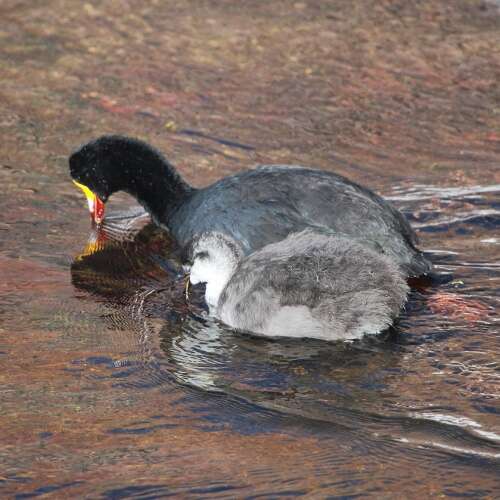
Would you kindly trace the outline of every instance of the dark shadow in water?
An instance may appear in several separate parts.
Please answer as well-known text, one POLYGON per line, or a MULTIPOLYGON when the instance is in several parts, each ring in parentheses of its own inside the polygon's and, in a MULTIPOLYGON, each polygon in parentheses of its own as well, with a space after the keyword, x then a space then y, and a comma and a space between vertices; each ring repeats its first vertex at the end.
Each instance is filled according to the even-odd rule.
POLYGON ((213 136, 196 130, 188 129, 179 130, 179 134, 183 134, 185 135, 198 137, 210 140, 218 143, 225 146, 228 146, 248 151, 251 151, 255 149, 254 147, 218 137, 213 136))

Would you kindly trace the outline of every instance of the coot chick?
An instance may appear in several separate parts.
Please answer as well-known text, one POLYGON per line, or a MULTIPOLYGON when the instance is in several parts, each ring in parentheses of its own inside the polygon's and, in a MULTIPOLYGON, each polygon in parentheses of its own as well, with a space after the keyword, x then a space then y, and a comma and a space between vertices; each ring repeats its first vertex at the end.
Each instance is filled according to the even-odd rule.
POLYGON ((405 303, 409 289, 400 269, 390 258, 377 252, 351 236, 325 234, 310 229, 290 235, 282 241, 267 245, 246 258, 238 242, 224 234, 212 232, 197 237, 190 247, 190 280, 192 284, 206 283, 205 296, 211 314, 233 328, 267 336, 307 337, 327 340, 354 339, 367 334, 376 334, 390 326, 405 303))
POLYGON ((377 244, 380 252, 391 256, 407 276, 418 276, 429 272, 430 264, 416 247, 416 235, 403 215, 380 196, 338 174, 298 166, 270 165, 226 177, 205 188, 196 189, 187 184, 160 152, 142 141, 120 136, 103 136, 82 146, 72 154, 69 160, 71 175, 75 181, 87 187, 104 203, 115 191, 127 191, 151 214, 154 221, 169 231, 181 247, 185 247, 193 238, 205 232, 215 231, 228 235, 240 244, 244 255, 248 255, 268 244, 279 241, 292 233, 315 227, 326 228, 338 233, 363 238, 377 244))

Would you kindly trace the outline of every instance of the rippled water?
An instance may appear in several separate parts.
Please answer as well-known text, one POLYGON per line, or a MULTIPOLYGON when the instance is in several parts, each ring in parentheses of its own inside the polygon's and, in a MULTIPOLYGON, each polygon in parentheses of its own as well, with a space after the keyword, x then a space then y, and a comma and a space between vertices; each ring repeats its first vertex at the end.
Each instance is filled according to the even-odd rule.
MULTIPOLYGON (((111 497, 154 498, 174 494, 233 496, 256 494, 299 495, 313 490, 319 495, 384 495, 395 490, 410 496, 433 489, 460 496, 495 496, 499 486, 500 444, 498 297, 500 273, 498 229, 500 225, 499 185, 447 189, 423 185, 393 187, 386 196, 402 209, 418 229, 436 271, 435 279, 416 281, 407 309, 391 332, 349 343, 306 340, 270 340, 236 333, 206 315, 200 288, 186 301, 175 244, 137 208, 112 210, 100 231, 80 238, 82 249, 66 269, 25 280, 32 300, 25 303, 22 283, 2 296, 3 329, 20 335, 39 330, 46 332, 41 340, 32 335, 23 366, 8 368, 16 381, 3 389, 4 411, 30 405, 31 422, 10 422, 5 431, 16 434, 20 424, 37 430, 36 435, 13 446, 5 456, 7 484, 29 483, 34 461, 57 463, 47 487, 87 491, 89 481, 77 478, 102 461, 109 474, 115 465, 131 472, 115 481, 94 476, 93 483, 111 497), (152 459, 157 479, 135 486, 134 465, 152 459), (22 389, 24 376, 42 377, 28 394, 22 389), (52 404, 60 424, 55 428, 43 417, 52 404), (170 469, 179 470, 180 485, 161 478, 170 469), (212 460, 219 473, 207 480, 207 460, 212 460), (54 288, 40 296, 36 283, 52 283, 54 288), (20 327, 19 315, 29 315, 29 322, 20 327), (65 383, 51 389, 54 375, 65 383), (49 332, 64 331, 62 339, 49 332), (89 431, 90 443, 81 443, 89 431), (131 438, 140 440, 131 448, 131 438)), ((3 339, 4 368, 10 347, 7 337, 3 339)))
POLYGON ((500 146, 498 102, 500 12, 496 3, 471 0, 416 2, 366 0, 243 2, 118 0, 110 2, 26 2, 7 0, 0 4, 0 233, 0 497, 112 498, 278 498, 289 496, 356 498, 498 497, 500 489, 500 341, 498 316, 500 269, 500 146), (143 138, 163 150, 188 181, 199 187, 258 163, 297 163, 337 172, 382 193, 408 216, 437 272, 433 280, 414 280, 411 300, 395 328, 381 335, 349 343, 264 339, 235 333, 207 316, 199 289, 186 301, 175 246, 128 198, 113 196, 102 232, 91 233, 85 202, 69 180, 67 157, 79 144, 104 133, 121 133, 143 138))
MULTIPOLYGON (((103 300, 101 326, 106 332, 102 342, 126 346, 129 354, 117 363, 109 357, 90 360, 106 367, 108 377, 116 378, 123 389, 152 389, 176 393, 195 414, 219 430, 228 426, 243 434, 284 432, 320 438, 317 452, 302 458, 323 480, 322 487, 345 494, 370 490, 374 469, 397 467, 393 475, 409 474, 408 480, 440 481, 447 469, 450 490, 462 494, 481 494, 477 478, 483 476, 484 492, 494 492, 500 463, 499 367, 500 343, 497 317, 500 264, 498 257, 499 200, 500 186, 477 186, 447 189, 430 186, 396 187, 388 195, 417 226, 438 274, 433 282, 417 282, 407 309, 394 329, 380 336, 349 343, 330 343, 308 340, 268 340, 234 332, 206 315, 199 295, 186 301, 172 243, 150 225, 132 230, 134 218, 121 218, 119 214, 107 221, 99 238, 104 239, 96 253, 77 258, 72 266, 72 283, 83 292, 82 301, 103 300), (363 464, 353 473, 352 462, 363 464)), ((121 433, 148 432, 156 427, 154 422, 149 421, 114 430, 121 433)), ((300 480, 300 473, 294 468, 288 479, 291 483, 300 480)), ((273 470, 262 471, 267 479, 273 478, 273 470)), ((145 223, 144 216, 134 220, 145 223)))

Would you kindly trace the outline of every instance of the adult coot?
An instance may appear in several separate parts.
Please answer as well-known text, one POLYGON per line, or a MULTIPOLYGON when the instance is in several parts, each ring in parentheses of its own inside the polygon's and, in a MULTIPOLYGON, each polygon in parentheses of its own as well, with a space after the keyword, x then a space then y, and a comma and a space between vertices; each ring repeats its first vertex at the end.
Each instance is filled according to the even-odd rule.
POLYGON ((190 280, 192 284, 206 283, 205 296, 211 314, 219 318, 231 327, 268 336, 309 337, 330 340, 358 338, 365 334, 375 334, 387 328, 398 315, 406 300, 408 287, 399 267, 388 257, 379 253, 355 238, 311 230, 290 234, 282 241, 267 245, 246 257, 237 241, 221 233, 205 233, 195 238, 190 247, 190 280))
POLYGON ((407 277, 425 274, 430 270, 430 264, 416 247, 416 236, 405 217, 385 200, 369 190, 337 174, 296 166, 276 165, 264 166, 224 178, 205 188, 196 189, 187 184, 160 152, 142 141, 120 136, 103 136, 80 147, 69 159, 70 171, 73 179, 90 190, 93 196, 92 205, 94 209, 116 192, 121 190, 133 195, 151 215, 154 221, 169 231, 183 248, 195 237, 205 232, 214 231, 227 235, 239 243, 245 256, 268 244, 282 240, 290 234, 309 228, 327 228, 335 232, 366 239, 376 245, 381 253, 389 255, 401 268, 407 277))

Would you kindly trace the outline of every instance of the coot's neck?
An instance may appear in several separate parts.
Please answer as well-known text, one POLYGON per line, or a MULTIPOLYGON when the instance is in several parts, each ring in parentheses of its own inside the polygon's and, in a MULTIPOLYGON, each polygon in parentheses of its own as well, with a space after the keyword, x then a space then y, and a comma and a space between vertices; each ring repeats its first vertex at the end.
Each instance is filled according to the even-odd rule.
POLYGON ((191 196, 195 189, 185 182, 176 170, 161 153, 152 148, 145 149, 124 151, 125 156, 121 161, 123 176, 127 180, 123 190, 135 197, 138 201, 151 215, 155 221, 168 226, 169 217, 191 196))

